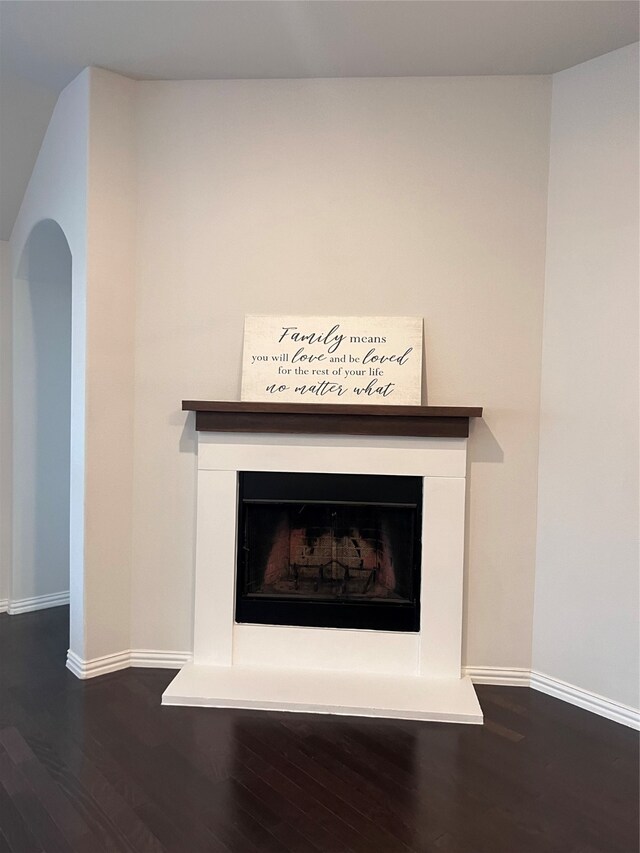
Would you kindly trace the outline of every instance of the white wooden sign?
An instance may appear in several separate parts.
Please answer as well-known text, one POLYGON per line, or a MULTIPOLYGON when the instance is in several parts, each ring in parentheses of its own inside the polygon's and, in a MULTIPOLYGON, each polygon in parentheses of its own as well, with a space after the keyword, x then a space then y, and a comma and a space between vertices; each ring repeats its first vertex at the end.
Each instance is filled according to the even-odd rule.
POLYGON ((422 317, 361 317, 273 316, 249 315, 245 320, 241 400, 257 402, 338 403, 347 404, 421 405, 422 354, 422 317))

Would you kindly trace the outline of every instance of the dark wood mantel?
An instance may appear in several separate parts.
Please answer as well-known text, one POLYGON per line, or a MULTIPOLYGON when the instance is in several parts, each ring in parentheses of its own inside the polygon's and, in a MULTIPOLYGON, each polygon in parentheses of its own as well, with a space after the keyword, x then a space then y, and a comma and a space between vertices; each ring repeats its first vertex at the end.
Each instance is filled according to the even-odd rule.
POLYGON ((196 412, 196 431, 310 434, 333 434, 438 437, 468 437, 470 419, 482 416, 482 407, 392 406, 368 405, 264 403, 220 401, 183 401, 182 410, 196 412))

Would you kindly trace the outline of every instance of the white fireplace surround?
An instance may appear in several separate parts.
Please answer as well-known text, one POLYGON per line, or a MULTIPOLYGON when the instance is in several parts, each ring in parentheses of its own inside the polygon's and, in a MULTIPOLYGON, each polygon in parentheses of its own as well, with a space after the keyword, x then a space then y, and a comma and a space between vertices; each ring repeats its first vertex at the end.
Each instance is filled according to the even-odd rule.
POLYGON ((461 438, 383 437, 335 435, 282 435, 198 432, 197 525, 193 661, 184 666, 163 694, 163 704, 298 711, 482 724, 482 713, 470 679, 461 675, 461 648, 467 439, 461 438), (421 476, 423 481, 420 632, 406 633, 366 630, 239 624, 234 622, 239 471, 294 472, 421 476))

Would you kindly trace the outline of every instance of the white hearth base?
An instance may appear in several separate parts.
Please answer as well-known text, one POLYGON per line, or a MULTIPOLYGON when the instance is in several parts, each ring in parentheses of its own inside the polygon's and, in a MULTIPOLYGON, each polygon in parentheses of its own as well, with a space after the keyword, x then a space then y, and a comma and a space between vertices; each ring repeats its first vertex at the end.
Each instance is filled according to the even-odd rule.
POLYGON ((482 724, 483 715, 470 679, 466 677, 434 679, 415 676, 374 675, 320 670, 305 670, 265 668, 211 666, 187 664, 164 692, 162 705, 177 705, 333 714, 472 724, 482 724))

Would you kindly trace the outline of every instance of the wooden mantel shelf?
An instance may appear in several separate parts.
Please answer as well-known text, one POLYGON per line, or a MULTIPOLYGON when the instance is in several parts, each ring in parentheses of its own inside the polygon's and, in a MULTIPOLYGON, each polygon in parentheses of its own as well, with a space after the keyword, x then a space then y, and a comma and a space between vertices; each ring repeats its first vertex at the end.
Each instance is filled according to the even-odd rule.
POLYGON ((482 416, 482 407, 392 406, 368 405, 264 403, 221 401, 183 401, 182 410, 196 412, 196 431, 308 434, 441 437, 468 437, 470 419, 482 416))

